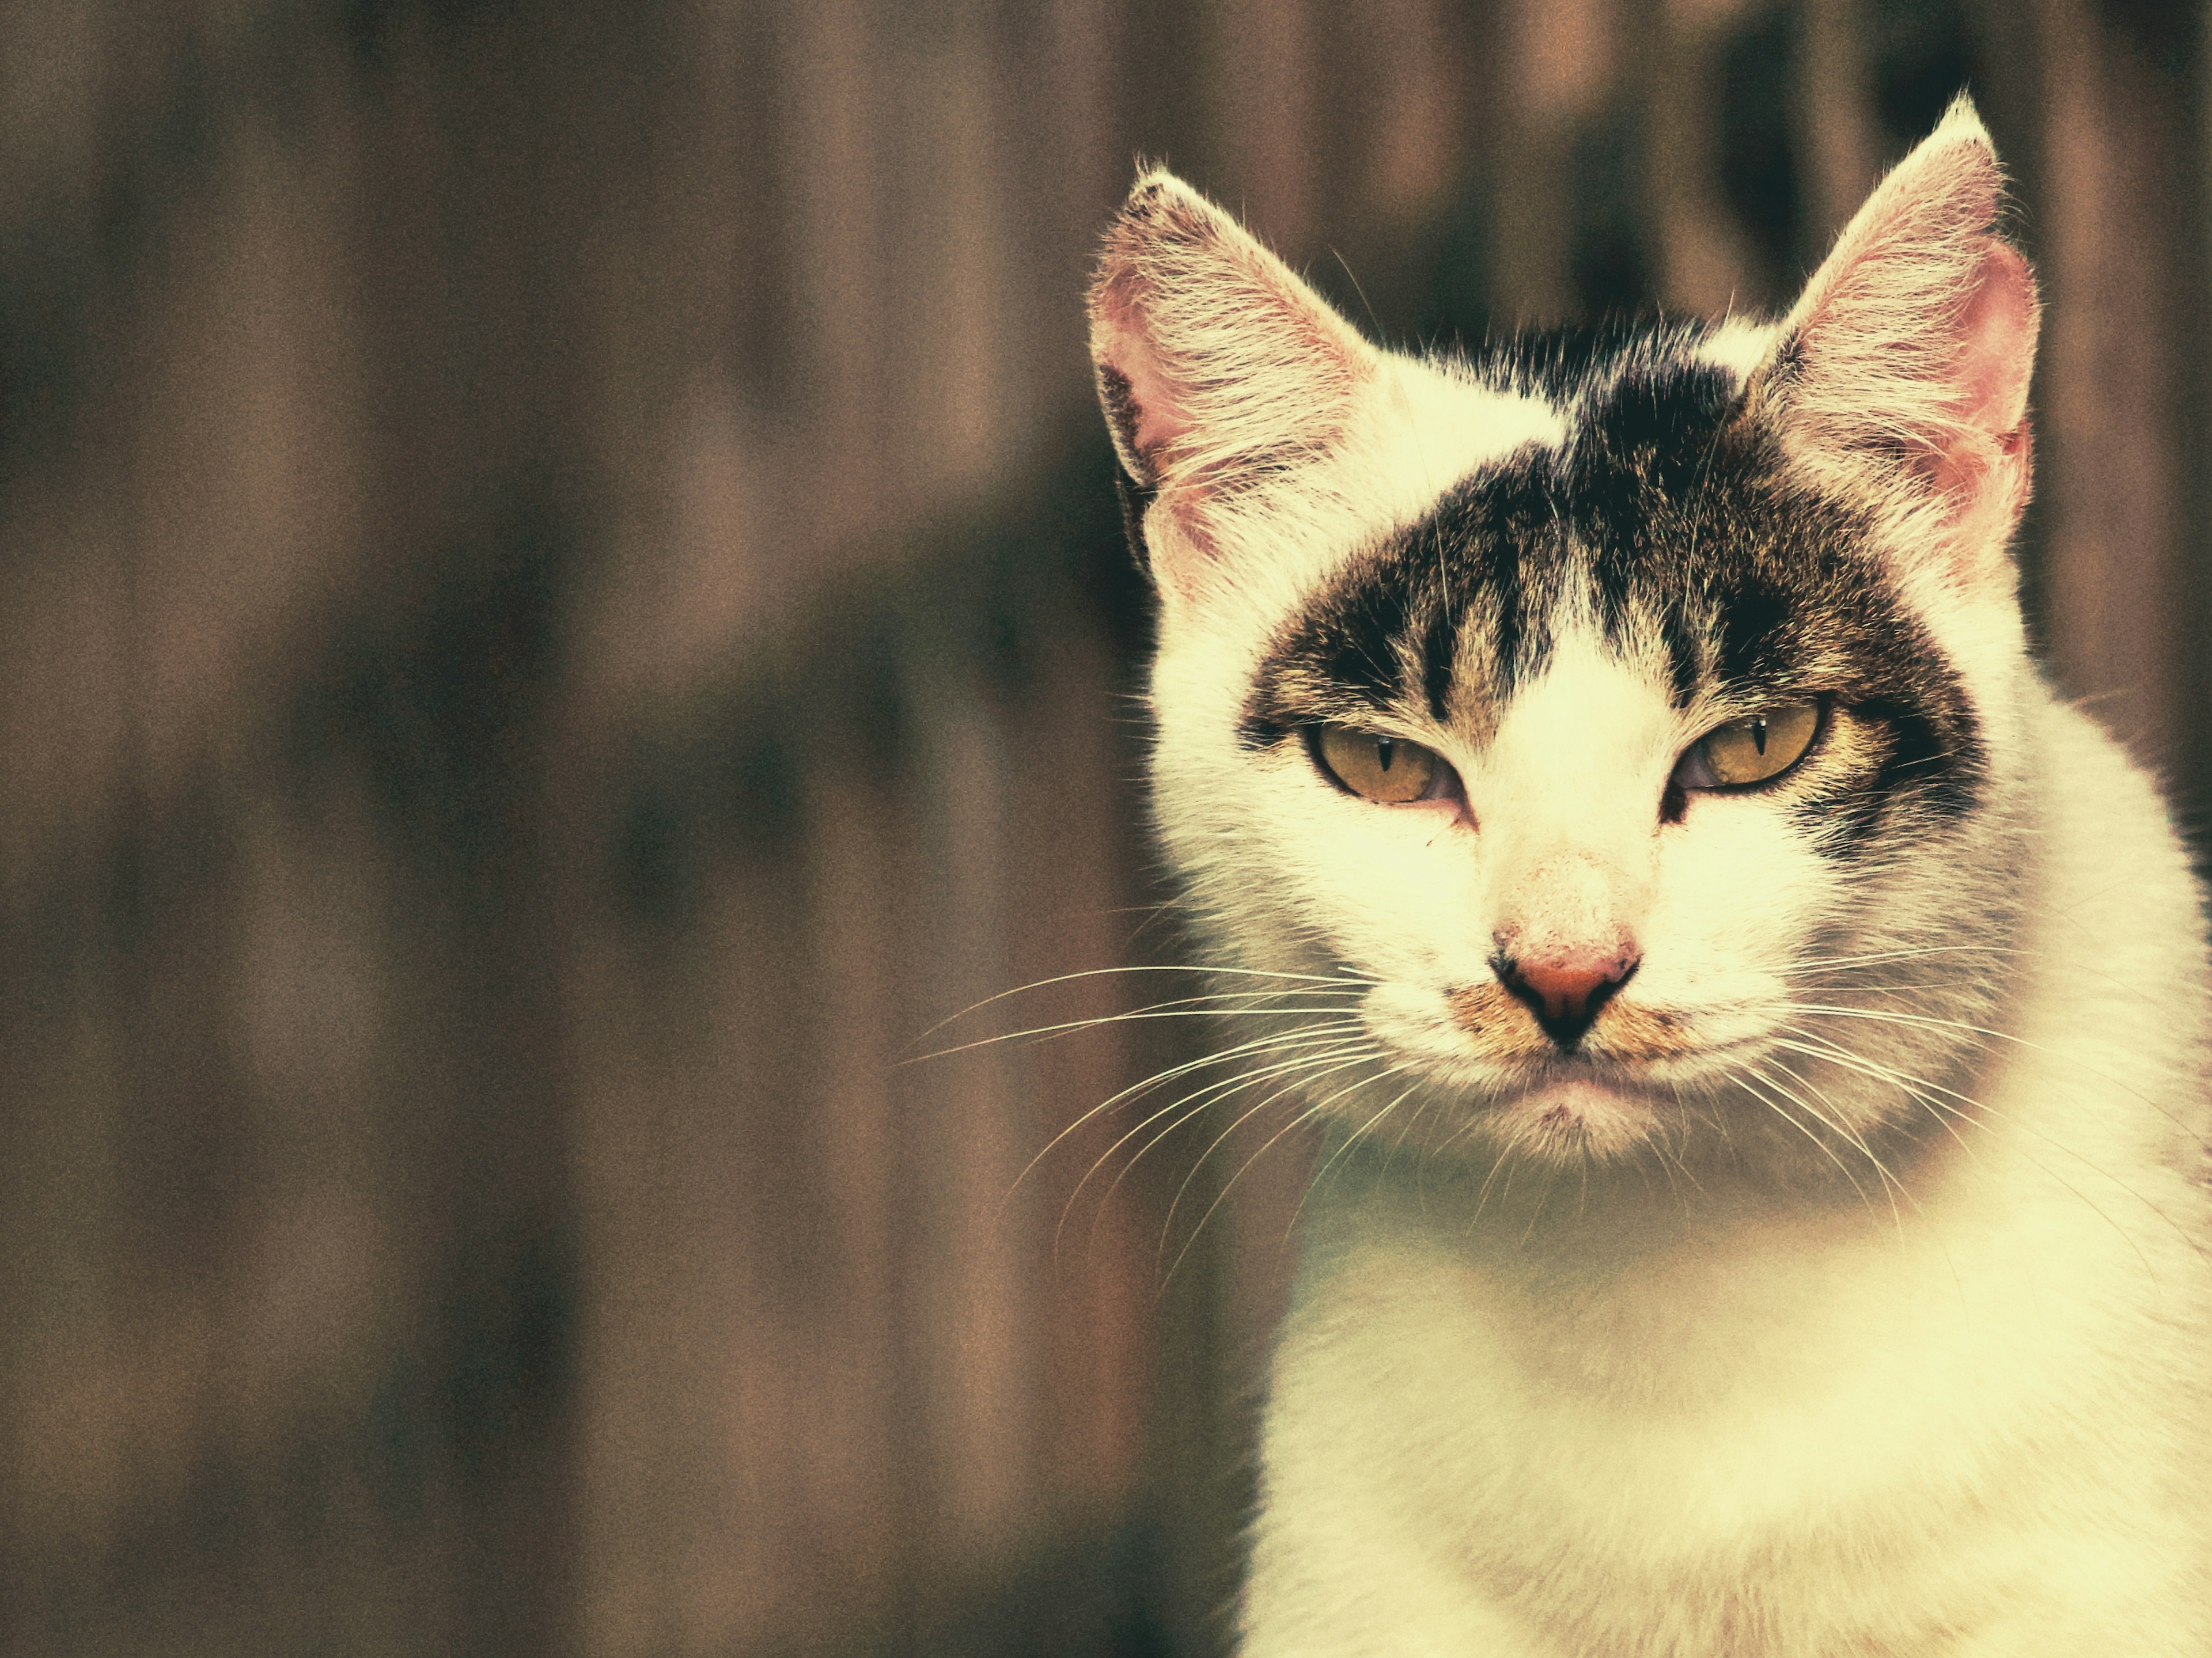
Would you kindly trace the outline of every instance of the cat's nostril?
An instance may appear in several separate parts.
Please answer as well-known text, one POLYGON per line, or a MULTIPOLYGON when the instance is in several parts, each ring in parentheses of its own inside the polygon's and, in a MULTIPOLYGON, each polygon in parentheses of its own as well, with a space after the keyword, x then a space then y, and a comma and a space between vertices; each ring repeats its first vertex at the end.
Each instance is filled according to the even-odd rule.
POLYGON ((1604 955, 1518 960, 1501 953, 1491 963, 1504 987, 1530 1008, 1545 1033, 1563 1050, 1575 1047, 1607 1002, 1635 972, 1641 958, 1624 950, 1604 955))

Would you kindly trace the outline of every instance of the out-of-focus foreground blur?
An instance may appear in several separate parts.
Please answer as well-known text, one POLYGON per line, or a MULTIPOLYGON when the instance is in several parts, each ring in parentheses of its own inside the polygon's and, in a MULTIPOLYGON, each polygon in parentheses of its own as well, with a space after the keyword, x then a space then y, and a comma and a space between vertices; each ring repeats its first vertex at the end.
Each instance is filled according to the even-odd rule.
POLYGON ((1135 671, 1146 623, 1091 402, 1079 307, 1090 249, 1144 153, 1207 187, 1389 340, 1438 343, 1650 305, 1700 311, 1782 302, 1870 183, 1969 82, 2009 164, 2048 301, 2027 586, 2058 676, 2162 768, 2185 807, 2207 799, 2208 419, 2207 65, 2196 10, 2136 0, 1040 0, 1033 5, 704 0, 592 7, 481 0, 10 0, 0 15, 0 1642, 7 1654, 1202 1655, 1220 1647, 1252 1400, 1305 1156, 1267 1113, 1206 1158, 1225 1114, 1149 1144, 1141 1108, 1053 1136, 1127 1083, 1200 1051, 1188 1021, 1144 1019, 906 1062, 975 1037, 1130 1010, 1178 994, 1170 973, 1067 980, 928 1030, 995 992, 1085 969, 1173 963, 1180 945, 1142 839, 1135 671))

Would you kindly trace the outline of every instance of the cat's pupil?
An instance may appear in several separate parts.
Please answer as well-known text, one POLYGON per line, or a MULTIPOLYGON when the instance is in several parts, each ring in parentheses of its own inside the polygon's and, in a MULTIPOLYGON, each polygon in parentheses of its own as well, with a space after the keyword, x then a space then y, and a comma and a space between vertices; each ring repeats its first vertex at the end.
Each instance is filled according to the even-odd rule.
POLYGON ((1754 717, 1751 722, 1751 732, 1757 751, 1763 756, 1766 747, 1767 725, 1764 717, 1754 717))
POLYGON ((1375 738, 1379 766, 1383 771, 1388 772, 1392 767, 1394 745, 1393 740, 1386 736, 1375 738))

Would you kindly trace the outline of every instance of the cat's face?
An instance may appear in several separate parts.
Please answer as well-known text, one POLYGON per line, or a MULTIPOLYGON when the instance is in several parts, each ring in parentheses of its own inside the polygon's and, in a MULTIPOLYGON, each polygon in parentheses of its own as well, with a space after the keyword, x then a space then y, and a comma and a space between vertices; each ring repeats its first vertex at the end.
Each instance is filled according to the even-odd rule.
POLYGON ((1339 1035, 1316 1047, 1314 1102, 1357 1121, 1407 1101, 1431 1144, 1472 1139, 1564 1157, 1607 1154, 1757 1120, 1851 1137, 1940 1117, 1954 1029, 1985 1005, 2020 855, 2017 701, 2027 675, 2005 544, 2026 492, 2025 396, 2036 307, 2024 263, 1990 232, 1997 179, 1979 124, 1959 111, 1875 196, 1784 324, 1647 331, 1574 355, 1525 348, 1475 366, 1422 363, 1370 349, 1228 221, 1170 179, 1146 180, 1115 232, 1093 303, 1102 389, 1125 463, 1146 496, 1141 536, 1162 594, 1154 780, 1160 829, 1217 950, 1255 980, 1339 1035))

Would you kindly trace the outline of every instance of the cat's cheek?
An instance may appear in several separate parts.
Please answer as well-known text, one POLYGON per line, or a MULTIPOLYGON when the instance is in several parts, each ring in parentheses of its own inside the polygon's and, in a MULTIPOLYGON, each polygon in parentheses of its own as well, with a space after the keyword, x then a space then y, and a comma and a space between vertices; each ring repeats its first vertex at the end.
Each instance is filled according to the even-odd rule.
POLYGON ((1486 937, 1476 877, 1480 839, 1455 802, 1440 800, 1386 807, 1337 796, 1304 806, 1278 824, 1275 839, 1296 878, 1285 891, 1362 970, 1384 974, 1416 970, 1443 951, 1480 957, 1480 940, 1486 937))
POLYGON ((1430 984, 1414 978, 1383 981, 1366 994, 1362 1017, 1368 1029, 1395 1054, 1415 1064, 1435 1080, 1486 1096, 1504 1084, 1504 1075, 1495 1065, 1486 1062, 1453 1015, 1446 994, 1430 984))
POLYGON ((1805 942, 1833 912, 1839 898, 1837 874, 1769 804, 1748 798, 1696 802, 1682 823, 1662 835, 1653 906, 1646 925, 1644 994, 1662 1004, 1716 1011, 1698 1020, 1699 1035, 1713 1043, 1740 1040, 1771 1024, 1771 1013, 1737 1011, 1771 1005, 1784 992, 1783 969, 1802 955, 1805 942))

